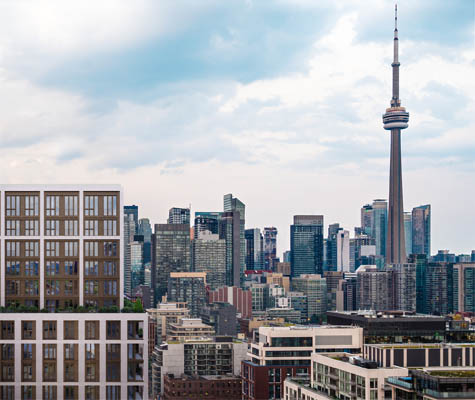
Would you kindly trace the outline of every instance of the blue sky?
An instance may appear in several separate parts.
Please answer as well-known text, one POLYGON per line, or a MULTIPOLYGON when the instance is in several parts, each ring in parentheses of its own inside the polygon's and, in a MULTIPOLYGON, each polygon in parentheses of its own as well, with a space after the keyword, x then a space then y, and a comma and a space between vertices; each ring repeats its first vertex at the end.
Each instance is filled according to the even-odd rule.
MULTIPOLYGON (((248 205, 248 227, 278 226, 280 233, 279 251, 287 250, 289 226, 293 214, 308 213, 325 214, 325 224, 338 222, 351 231, 359 222, 359 207, 375 198, 387 197, 389 141, 380 119, 390 99, 390 71, 394 3, 389 0, 287 0, 265 1, 240 0, 164 1, 103 1, 99 2, 0 2, 0 150, 4 165, 0 173, 4 183, 67 182, 99 182, 122 183, 128 202, 141 205, 141 215, 150 217, 153 222, 164 222, 169 207, 191 205, 194 210, 221 210, 223 193, 232 192, 248 205)), ((403 134, 403 154, 405 209, 430 202, 433 207, 433 251, 442 247, 465 253, 475 248, 473 200, 475 171, 475 124, 473 120, 475 84, 474 2, 465 0, 399 1, 399 18, 402 102, 411 114, 410 127, 403 134)))

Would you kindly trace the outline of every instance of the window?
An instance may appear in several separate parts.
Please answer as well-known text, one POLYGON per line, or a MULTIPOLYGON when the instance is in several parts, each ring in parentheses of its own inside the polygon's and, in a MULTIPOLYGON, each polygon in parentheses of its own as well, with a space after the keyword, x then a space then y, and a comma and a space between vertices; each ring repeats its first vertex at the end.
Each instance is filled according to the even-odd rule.
POLYGON ((55 386, 43 386, 43 400, 56 400, 57 398, 57 387, 55 386))
POLYGON ((25 290, 24 294, 28 296, 36 296, 39 294, 38 285, 38 281, 36 280, 27 280, 25 281, 24 282, 25 286, 25 290))
POLYGON ((26 241, 28 242, 24 242, 25 250, 25 257, 39 257, 39 242, 37 241, 26 241))
POLYGON ((59 220, 46 220, 46 236, 56 236, 60 235, 59 222, 59 220))
POLYGON ((77 321, 64 321, 64 339, 71 340, 77 340, 78 338, 78 328, 77 321))
POLYGON ((85 216, 98 216, 98 204, 99 200, 98 196, 85 196, 85 202, 84 206, 85 216))
POLYGON ((143 398, 143 387, 141 386, 128 386, 127 389, 128 392, 127 397, 128 400, 133 400, 139 398, 143 398))
POLYGON ((109 196, 104 196, 103 198, 104 212, 104 216, 116 216, 117 214, 117 198, 114 194, 109 196))
POLYGON ((28 216, 38 216, 39 214, 39 197, 37 196, 25 196, 25 215, 28 216))
POLYGON ((86 365, 86 381, 93 381, 97 380, 96 373, 96 365, 94 364, 89 363, 87 364, 86 365))
POLYGON ((60 294, 60 281, 56 280, 46 280, 45 284, 46 288, 46 295, 51 296, 60 294))
POLYGON ((104 256, 109 257, 116 257, 117 255, 117 242, 104 242, 104 256))
POLYGON ((143 338, 143 321, 128 321, 127 325, 128 331, 128 339, 134 339, 138 340, 143 338))
POLYGON ((60 247, 60 242, 46 241, 45 245, 46 247, 46 257, 59 257, 60 247))
POLYGON ((114 362, 110 363, 107 363, 106 373, 106 377, 107 381, 116 382, 120 382, 121 377, 120 376, 120 362, 114 362))
POLYGON ((6 223, 6 236, 19 236, 20 234, 20 221, 18 220, 7 220, 6 223))
POLYGON ((98 262, 96 261, 86 261, 85 264, 85 275, 88 276, 97 276, 98 274, 98 262))
POLYGON ((92 340, 99 339, 99 321, 86 321, 85 324, 85 336, 86 340, 92 340))
POLYGON ((22 321, 22 339, 25 340, 31 339, 35 339, 35 326, 36 322, 34 321, 22 321))
POLYGON ((46 264, 46 276, 54 276, 59 274, 60 264, 58 261, 47 261, 46 264))
POLYGON ((19 275, 20 273, 20 262, 18 261, 6 261, 6 275, 19 275))
POLYGON ((7 280, 5 281, 6 291, 6 295, 19 295, 20 291, 20 281, 18 280, 7 280))
POLYGON ((65 223, 65 230, 64 235, 67 236, 77 236, 78 234, 78 221, 76 220, 67 220, 63 223, 65 223))
POLYGON ((98 257, 98 253, 99 243, 97 242, 90 242, 86 241, 85 244, 85 257, 98 257))
POLYGON ((86 386, 85 389, 85 400, 98 400, 99 398, 99 386, 86 386))
POLYGON ((56 344, 43 344, 43 356, 45 360, 56 360, 57 354, 57 348, 56 344))
POLYGON ((65 203, 65 215, 68 216, 78 216, 78 196, 66 196, 64 197, 65 203))
POLYGON ((59 204, 60 198, 59 196, 53 196, 49 195, 47 196, 46 197, 46 216, 59 216, 60 212, 59 204))
POLYGON ((32 365, 24 365, 23 368, 23 372, 22 381, 32 381, 33 379, 33 369, 32 365))
POLYGON ((22 359, 25 360, 32 360, 33 358, 33 345, 30 343, 26 344, 23 344, 22 347, 22 359))
POLYGON ((105 261, 103 266, 104 272, 102 273, 106 276, 116 276, 117 271, 116 262, 114 261, 105 261))
POLYGON ((76 287, 75 283, 77 282, 70 280, 64 282, 64 294, 67 295, 75 295, 76 293, 75 287, 76 287))
POLYGON ((85 220, 85 233, 84 231, 85 236, 98 236, 98 221, 96 220, 85 220))
POLYGON ((75 344, 64 344, 64 359, 67 360, 74 360, 75 358, 75 344))
POLYGON ((64 386, 64 400, 77 400, 78 390, 77 386, 64 386))
POLYGON ((14 366, 12 365, 2 365, 2 372, 1 381, 5 382, 14 381, 14 366))
POLYGON ((106 400, 120 400, 120 386, 106 386, 106 400))
POLYGON ((70 382, 77 381, 77 369, 74 363, 69 361, 65 361, 64 366, 64 380, 70 382))
POLYGON ((104 281, 104 295, 109 296, 116 296, 117 294, 117 281, 113 280, 115 281, 104 281))
POLYGON ((107 339, 120 339, 120 321, 107 321, 106 324, 107 333, 106 335, 107 339))
POLYGON ((2 361, 14 360, 14 344, 2 344, 1 347, 1 353, 2 361))
POLYGON ((14 339, 14 329, 15 325, 14 321, 1 321, 1 339, 3 340, 14 339))
POLYGON ((20 196, 11 196, 7 195, 6 198, 6 216, 19 216, 20 214, 20 196))
POLYGON ((104 229, 103 234, 106 236, 113 236, 117 235, 117 221, 115 220, 105 220, 103 221, 104 225, 104 229))
POLYGON ((56 321, 43 321, 43 339, 55 339, 57 338, 56 329, 56 321))
POLYGON ((84 283, 84 288, 86 296, 87 295, 98 295, 98 281, 88 280, 87 279, 84 283))
POLYGON ((26 261, 25 264, 25 275, 28 276, 38 276, 38 262, 36 261, 26 261))
POLYGON ((96 357, 98 353, 98 345, 91 343, 87 343, 86 345, 85 343, 85 348, 86 360, 96 360, 96 357), (96 347, 97 345, 97 349, 96 347))
POLYGON ((39 221, 37 220, 26 220, 25 223, 25 236, 38 236, 39 234, 39 221))
POLYGON ((15 386, 11 385, 0 385, 0 398, 3 400, 14 400, 15 398, 15 386))
POLYGON ((6 243, 6 256, 9 257, 17 257, 21 256, 20 253, 20 242, 8 241, 6 243))
POLYGON ((65 250, 65 257, 78 257, 78 242, 76 241, 72 241, 70 242, 64 242, 65 250))
POLYGON ((33 400, 35 397, 35 390, 34 386, 22 386, 22 399, 25 400, 33 400))
POLYGON ((78 271, 78 262, 76 261, 65 261, 65 275, 77 275, 78 271))

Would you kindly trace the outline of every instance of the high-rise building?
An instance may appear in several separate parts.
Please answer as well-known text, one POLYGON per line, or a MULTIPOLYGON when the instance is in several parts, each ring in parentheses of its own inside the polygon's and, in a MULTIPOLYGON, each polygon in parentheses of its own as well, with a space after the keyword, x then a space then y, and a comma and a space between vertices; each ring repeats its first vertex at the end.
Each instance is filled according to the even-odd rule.
POLYGON ((387 271, 378 269, 376 265, 361 265, 357 271, 357 299, 358 309, 369 310, 375 310, 380 311, 393 309, 393 303, 392 290, 393 292, 392 274, 388 273, 387 271))
POLYGON ((173 302, 186 302, 190 312, 191 316, 195 317, 199 316, 201 308, 203 307, 206 301, 206 289, 207 281, 205 272, 171 272, 168 280, 168 287, 167 300, 173 302))
POLYGON ((190 225, 190 209, 188 208, 180 208, 174 207, 169 210, 169 216, 167 222, 169 224, 185 224, 190 225))
POLYGON ((407 263, 403 264, 392 264, 387 266, 387 272, 392 274, 392 287, 393 309, 396 310, 412 312, 416 312, 416 265, 411 263, 407 263))
POLYGON ((241 272, 244 273, 241 270, 241 251, 240 228, 241 225, 240 220, 240 212, 223 212, 219 221, 219 238, 225 240, 226 246, 226 285, 240 287, 241 285, 241 272))
POLYGON ((226 285, 226 241, 223 239, 219 239, 219 235, 209 233, 209 231, 201 231, 197 239, 196 237, 192 242, 192 272, 207 272, 207 282, 211 290, 213 290, 226 285))
POLYGON ((381 257, 385 260, 386 254, 386 244, 387 240, 386 236, 387 230, 388 205, 386 200, 377 199, 373 201, 372 209, 373 207, 373 221, 372 234, 375 241, 376 251, 376 255, 381 257))
POLYGON ((410 212, 404 212, 404 223, 405 239, 406 253, 406 257, 409 257, 410 254, 413 254, 412 231, 412 213, 410 212))
POLYGON ((43 398, 106 399, 135 398, 148 399, 148 365, 145 361, 148 357, 148 316, 144 313, 117 313, 124 305, 123 288, 123 197, 121 187, 116 185, 0 185, 0 249, 0 305, 9 308, 9 312, 0 312, 0 336, 2 351, 0 366, 2 372, 0 388, 2 399, 43 398), (82 312, 84 307, 101 312, 82 312), (14 312, 18 309, 30 312, 14 312))
POLYGON ((276 227, 265 227, 263 231, 264 241, 264 269, 268 271, 275 271, 276 263, 279 262, 279 258, 277 256, 277 246, 276 248, 277 240, 277 236, 278 232, 276 227))
POLYGON ((453 281, 452 285, 453 299, 453 312, 468 312, 475 313, 475 263, 458 263, 453 265, 453 281))
POLYGON ((374 223, 373 222, 373 209, 372 205, 368 204, 365 204, 361 209, 361 227, 362 233, 366 235, 373 236, 373 232, 372 231, 374 223))
POLYGON ((323 215, 296 215, 294 218, 294 224, 290 226, 291 254, 291 271, 292 277, 297 277, 302 274, 308 274, 323 273, 323 215))
MULTIPOLYGON (((128 216, 130 215, 133 220, 134 224, 135 227, 137 228, 139 220, 138 217, 138 206, 134 205, 129 205, 131 206, 124 206, 124 216, 128 216)), ((135 231, 134 234, 136 233, 135 231)))
POLYGON ((240 243, 239 247, 240 257, 240 284, 242 285, 244 279, 246 251, 245 232, 245 204, 238 199, 232 196, 232 194, 226 194, 223 199, 224 201, 224 212, 233 212, 234 214, 239 213, 238 215, 240 223, 239 228, 239 238, 240 243))
POLYGON ((138 206, 124 206, 124 219, 123 223, 124 227, 123 231, 124 233, 124 278, 123 276, 125 293, 130 296, 132 293, 132 286, 131 279, 132 281, 131 264, 131 249, 130 245, 134 240, 134 236, 137 232, 138 214, 138 206))
POLYGON ((350 244, 349 231, 345 230, 341 230, 337 232, 336 242, 336 246, 337 252, 336 251, 337 259, 337 271, 346 272, 350 272, 350 244))
POLYGON ((326 281, 327 292, 328 302, 327 311, 335 311, 337 308, 337 296, 340 285, 340 283, 344 278, 343 272, 339 271, 324 271, 324 277, 326 281))
POLYGON ((471 255, 471 262, 475 262, 475 250, 472 250, 471 255))
POLYGON ((391 134, 390 173, 389 196, 388 219, 386 249, 385 253, 386 263, 391 263, 402 264, 406 262, 406 254, 404 228, 403 187, 402 182, 401 151, 401 130, 408 127, 409 114, 401 104, 399 97, 399 75, 398 42, 397 15, 397 9, 396 7, 394 37, 394 48, 392 68, 392 96, 390 105, 383 116, 384 129, 389 130, 391 134))
POLYGON ((424 254, 428 257, 430 256, 431 228, 431 209, 430 205, 425 205, 413 208, 412 213, 412 254, 424 254))
POLYGON ((332 271, 337 271, 337 261, 338 257, 337 252, 337 235, 339 231, 343 229, 338 223, 334 223, 329 225, 328 230, 328 236, 325 242, 326 252, 326 258, 325 256, 326 265, 325 270, 332 271))
POLYGON ((139 218, 138 234, 144 236, 143 251, 143 259, 144 265, 151 262, 151 242, 152 230, 149 218, 139 218))
POLYGON ((263 238, 259 228, 245 230, 246 250, 246 270, 260 270, 264 269, 264 261, 263 242, 263 238))
POLYGON ((288 250, 283 252, 283 262, 286 263, 290 263, 291 261, 291 254, 290 250, 288 250))
POLYGON ((219 234, 219 222, 222 212, 195 212, 194 233, 194 238, 198 238, 199 234, 203 231, 208 231, 214 234, 219 234))
POLYGON ((293 291, 302 292, 307 298, 307 316, 310 321, 321 321, 325 318, 327 309, 327 286, 326 279, 317 274, 303 274, 298 277, 293 278, 291 282, 292 289, 293 291))
POLYGON ((155 232, 152 236, 152 289, 154 293, 154 303, 157 303, 167 293, 167 284, 171 272, 185 272, 190 271, 191 267, 190 232, 189 225, 183 224, 155 224, 155 232))
POLYGON ((134 293, 134 289, 139 286, 144 284, 144 260, 143 255, 144 243, 142 235, 135 235, 133 242, 129 243, 130 251, 130 260, 131 282, 131 289, 130 294, 134 293))

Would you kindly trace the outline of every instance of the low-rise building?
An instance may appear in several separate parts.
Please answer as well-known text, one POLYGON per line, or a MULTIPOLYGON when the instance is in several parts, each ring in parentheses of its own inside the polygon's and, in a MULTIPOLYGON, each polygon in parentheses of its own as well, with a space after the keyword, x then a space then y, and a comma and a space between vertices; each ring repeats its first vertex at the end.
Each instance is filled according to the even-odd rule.
POLYGON ((208 375, 192 377, 185 375, 177 377, 172 374, 167 374, 164 378, 164 389, 163 400, 183 400, 196 399, 219 400, 241 400, 241 387, 242 383, 241 378, 230 375, 208 375))
POLYGON ((165 340, 170 331, 170 324, 176 324, 183 318, 187 318, 190 314, 185 302, 176 302, 172 303, 168 302, 169 303, 159 303, 156 308, 147 309, 147 313, 151 316, 150 317, 156 321, 156 327, 157 331, 156 334, 159 341, 165 340))
POLYGON ((170 324, 170 330, 167 338, 171 341, 175 341, 182 342, 189 340, 198 340, 207 337, 211 337, 215 335, 215 331, 213 327, 203 323, 200 318, 182 318, 178 323, 174 323, 170 324))

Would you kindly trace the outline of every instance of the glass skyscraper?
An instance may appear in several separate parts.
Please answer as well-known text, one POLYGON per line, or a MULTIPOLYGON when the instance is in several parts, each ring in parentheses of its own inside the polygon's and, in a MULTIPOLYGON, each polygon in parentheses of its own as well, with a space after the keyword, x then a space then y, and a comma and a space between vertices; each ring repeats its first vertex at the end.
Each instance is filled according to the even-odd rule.
POLYGON ((375 239, 376 251, 376 255, 384 258, 386 255, 386 245, 387 223, 387 217, 388 213, 387 206, 387 200, 377 199, 373 201, 372 209, 373 207, 373 218, 372 235, 375 239))
POLYGON ((431 228, 431 209, 430 205, 423 205, 418 207, 413 208, 412 213, 412 250, 413 254, 424 254, 429 257, 430 256, 431 228))

